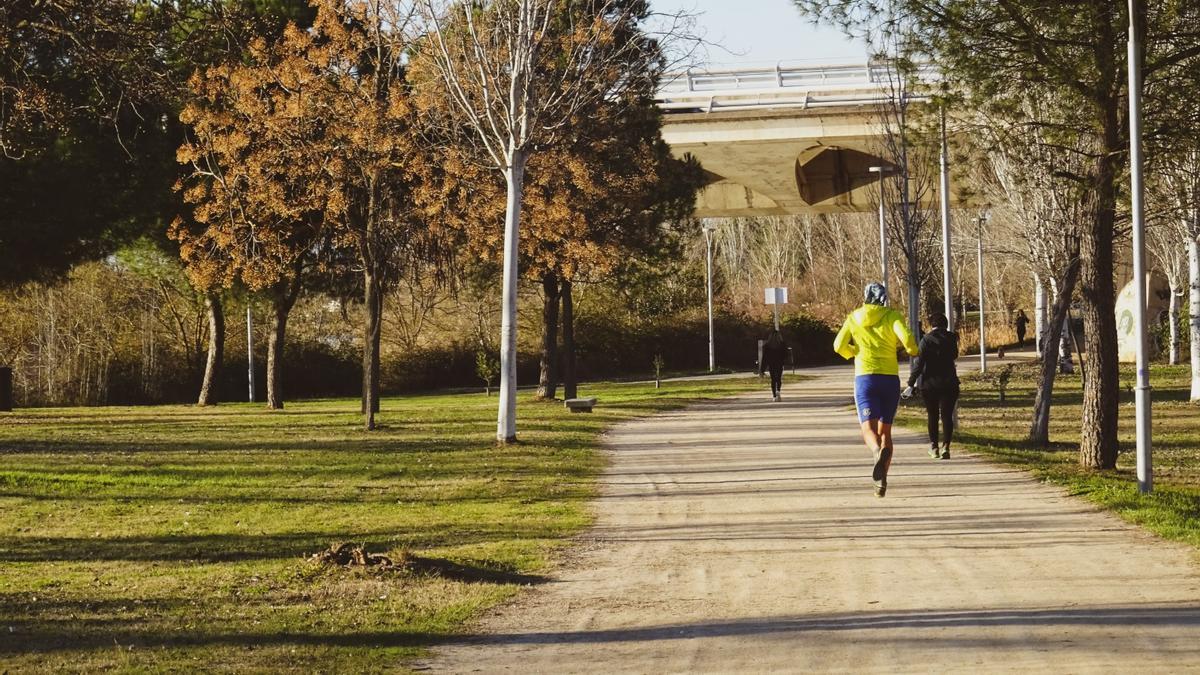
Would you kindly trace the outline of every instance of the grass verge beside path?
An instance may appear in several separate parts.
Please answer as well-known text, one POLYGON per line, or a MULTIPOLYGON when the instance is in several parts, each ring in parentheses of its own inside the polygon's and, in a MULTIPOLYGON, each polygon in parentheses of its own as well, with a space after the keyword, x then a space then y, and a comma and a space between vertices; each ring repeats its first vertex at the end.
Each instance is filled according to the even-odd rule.
POLYGON ((395 669, 484 609, 510 596, 544 570, 555 552, 591 521, 587 505, 603 463, 598 436, 615 422, 765 386, 758 380, 720 380, 641 385, 589 384, 584 393, 600 397, 595 414, 570 414, 559 404, 520 400, 519 444, 501 447, 494 444, 496 399, 479 394, 385 398, 378 432, 361 432, 357 400, 300 401, 274 413, 252 404, 32 410, 0 415, 0 671, 191 670, 358 672, 395 669), (306 559, 336 542, 356 542, 398 561, 415 554, 434 572, 324 566, 306 559))
MULTIPOLYGON (((1116 470, 1099 472, 1085 469, 1079 465, 1079 445, 1082 410, 1082 382, 1079 374, 1057 376, 1050 426, 1051 447, 1042 450, 1026 442, 1036 390, 1036 364, 1030 362, 1014 366, 1003 404, 993 378, 1006 364, 992 362, 988 374, 964 374, 955 446, 1031 472, 1034 476, 1053 483, 1167 539, 1185 542, 1200 549, 1200 406, 1189 402, 1190 372, 1188 366, 1156 366, 1152 368, 1154 492, 1146 496, 1137 492, 1133 397, 1134 370, 1123 364, 1119 430, 1122 446, 1116 470)), ((919 396, 904 403, 897 423, 926 435, 925 412, 919 396)))

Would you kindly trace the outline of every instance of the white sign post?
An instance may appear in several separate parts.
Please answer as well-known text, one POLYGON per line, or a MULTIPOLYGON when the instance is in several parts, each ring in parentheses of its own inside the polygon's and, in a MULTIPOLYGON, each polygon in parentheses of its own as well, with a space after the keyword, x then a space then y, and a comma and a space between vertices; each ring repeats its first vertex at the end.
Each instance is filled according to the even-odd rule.
POLYGON ((788 289, 784 287, 765 288, 765 304, 772 305, 774 312, 774 324, 775 330, 779 330, 779 306, 783 304, 788 304, 788 289))

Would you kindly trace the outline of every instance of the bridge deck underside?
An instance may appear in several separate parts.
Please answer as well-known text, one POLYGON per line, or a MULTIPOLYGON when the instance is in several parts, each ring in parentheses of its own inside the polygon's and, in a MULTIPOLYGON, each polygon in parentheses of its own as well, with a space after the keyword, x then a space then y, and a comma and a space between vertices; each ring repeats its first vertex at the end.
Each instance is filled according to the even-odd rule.
MULTIPOLYGON (((856 108, 839 109, 678 113, 665 116, 664 136, 677 156, 691 155, 700 161, 712 180, 698 198, 697 217, 723 217, 872 211, 878 206, 878 174, 869 172, 871 166, 892 166, 881 156, 883 130, 873 109, 856 108)), ((935 204, 938 197, 935 193, 929 197, 935 204)))

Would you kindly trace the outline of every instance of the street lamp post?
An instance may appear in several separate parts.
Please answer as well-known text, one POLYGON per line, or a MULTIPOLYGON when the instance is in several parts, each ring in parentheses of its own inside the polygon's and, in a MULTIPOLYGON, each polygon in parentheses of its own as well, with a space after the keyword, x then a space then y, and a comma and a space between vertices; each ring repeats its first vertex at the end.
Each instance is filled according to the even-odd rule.
POLYGON ((888 271, 887 239, 884 195, 884 176, 894 171, 890 167, 882 166, 871 166, 868 171, 879 174, 879 204, 878 211, 880 246, 881 274, 882 274, 881 283, 887 291, 889 286, 888 271))
POLYGON ((987 214, 980 214, 977 219, 977 238, 979 313, 979 340, 980 368, 981 372, 986 372, 987 368, 986 335, 985 324, 985 293, 983 247, 982 238, 984 226, 988 218, 987 214))
POLYGON ((1141 100, 1142 94, 1142 62, 1139 19, 1142 4, 1137 0, 1129 0, 1128 70, 1130 139, 1133 269, 1135 297, 1134 328, 1136 340, 1136 384, 1135 388, 1137 477, 1139 492, 1144 494, 1152 492, 1152 469, 1151 406, 1146 326, 1146 282, 1144 229, 1142 122, 1141 100))
POLYGON ((943 107, 941 115, 940 198, 942 234, 944 310, 948 323, 948 330, 954 331, 956 323, 953 309, 952 288, 951 243, 951 229, 949 195, 949 163, 945 111, 943 107))
POLYGON ((715 227, 706 221, 703 227, 706 243, 706 273, 707 295, 708 337, 709 367, 710 373, 715 371, 715 349, 713 315, 713 295, 712 262, 713 253, 712 244, 712 237, 715 227))

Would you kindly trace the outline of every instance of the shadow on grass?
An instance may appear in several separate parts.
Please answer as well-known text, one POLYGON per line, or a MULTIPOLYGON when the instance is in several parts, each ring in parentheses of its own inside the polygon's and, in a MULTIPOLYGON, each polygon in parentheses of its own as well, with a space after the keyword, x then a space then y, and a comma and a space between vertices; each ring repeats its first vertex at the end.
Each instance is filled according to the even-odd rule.
POLYGON ((105 619, 91 622, 67 621, 41 621, 31 624, 15 623, 9 640, 0 641, 0 654, 44 653, 69 650, 106 649, 135 645, 140 649, 180 649, 218 646, 256 648, 289 646, 360 648, 387 648, 428 646, 451 639, 448 635, 419 632, 387 631, 367 631, 347 633, 286 632, 268 633, 250 631, 227 633, 139 630, 135 626, 141 622, 105 619))
POLYGON ((300 559, 326 548, 330 541, 350 540, 363 543, 378 551, 401 546, 419 548, 452 544, 463 545, 512 540, 561 538, 564 533, 562 529, 539 524, 526 524, 519 529, 512 525, 477 523, 467 526, 430 523, 423 526, 406 525, 402 528, 354 533, 314 531, 269 535, 214 534, 208 535, 87 538, 83 537, 8 537, 0 546, 0 562, 74 562, 97 561, 194 562, 203 564, 255 560, 300 559))
POLYGON ((439 558, 431 558, 409 555, 404 560, 405 569, 414 574, 435 577, 468 583, 481 583, 531 585, 539 585, 549 582, 551 578, 541 575, 523 574, 511 569, 496 569, 489 567, 466 565, 439 558))
POLYGON ((246 487, 235 493, 226 492, 215 498, 211 492, 212 486, 182 486, 178 489, 167 490, 151 488, 142 493, 125 485, 102 492, 51 493, 36 489, 0 489, 0 497, 46 502, 103 504, 113 502, 132 505, 180 503, 199 505, 251 505, 262 507, 297 505, 324 505, 344 507, 371 505, 381 509, 412 505, 495 504, 558 502, 566 498, 587 498, 595 493, 586 471, 567 468, 560 471, 517 477, 467 476, 456 485, 457 494, 427 484, 409 489, 393 486, 348 486, 335 493, 327 488, 315 486, 308 490, 309 494, 299 494, 304 488, 290 488, 291 492, 285 493, 276 488, 246 487), (501 495, 494 490, 479 489, 491 482, 519 484, 515 487, 506 486, 501 495), (554 482, 554 492, 548 492, 546 482, 554 482))
POLYGON ((221 430, 213 429, 211 438, 185 439, 176 438, 87 440, 77 438, 65 439, 0 439, 0 454, 68 455, 73 454, 128 454, 161 453, 167 458, 176 453, 201 454, 231 454, 288 452, 293 453, 333 453, 350 456, 372 453, 406 453, 410 452, 443 453, 477 450, 493 447, 495 441, 485 436, 464 436, 460 429, 449 429, 435 438, 393 438, 385 435, 357 438, 339 437, 335 439, 292 438, 269 440, 260 438, 236 439, 221 435, 221 430))

